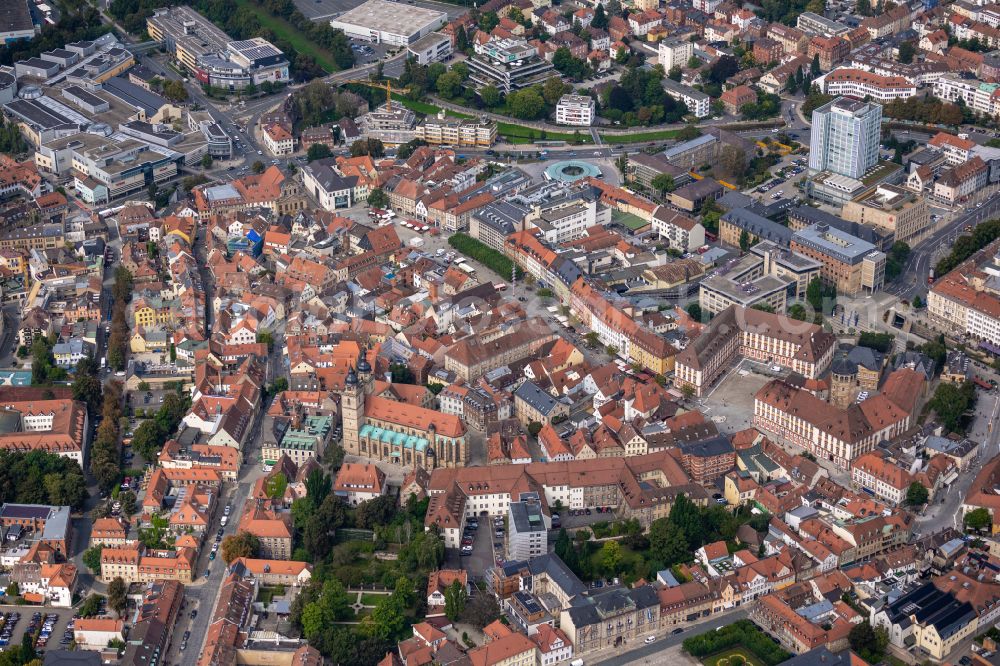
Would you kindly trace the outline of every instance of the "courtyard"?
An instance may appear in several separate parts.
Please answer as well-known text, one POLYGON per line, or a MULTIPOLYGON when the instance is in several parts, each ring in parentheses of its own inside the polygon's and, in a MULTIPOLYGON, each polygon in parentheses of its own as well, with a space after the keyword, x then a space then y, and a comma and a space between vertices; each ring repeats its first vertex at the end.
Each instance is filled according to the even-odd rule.
POLYGON ((736 432, 751 427, 754 410, 754 395, 768 382, 785 373, 775 373, 765 366, 743 359, 731 367, 700 401, 703 406, 702 410, 716 425, 721 432, 736 432))

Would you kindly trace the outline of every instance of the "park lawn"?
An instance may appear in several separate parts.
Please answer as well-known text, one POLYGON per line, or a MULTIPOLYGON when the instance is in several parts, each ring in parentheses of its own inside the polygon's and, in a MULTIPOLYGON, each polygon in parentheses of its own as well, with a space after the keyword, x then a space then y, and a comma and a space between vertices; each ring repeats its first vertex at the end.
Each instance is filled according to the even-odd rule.
POLYGON ((366 606, 376 606, 379 602, 385 598, 391 595, 387 594, 363 593, 361 595, 361 603, 366 606))
POLYGON ((507 138, 512 143, 519 143, 515 139, 532 139, 546 141, 564 141, 571 143, 579 139, 581 143, 593 143, 592 137, 587 133, 581 132, 578 137, 571 133, 547 132, 544 138, 540 135, 542 131, 529 127, 511 123, 497 122, 497 133, 507 138))
POLYGON ((705 657, 700 661, 707 666, 739 666, 739 660, 737 659, 735 664, 732 657, 737 656, 742 657, 746 666, 763 666, 762 662, 751 652, 745 648, 741 647, 733 647, 718 653, 705 657))
POLYGON ((680 130, 674 129, 670 130, 664 130, 617 135, 609 134, 601 134, 602 140, 606 143, 614 144, 629 143, 637 143, 662 140, 675 139, 680 130))
POLYGON ((279 37, 289 42, 298 52, 311 55, 320 67, 329 73, 340 71, 331 53, 328 50, 321 48, 295 27, 282 18, 274 16, 268 13, 258 5, 248 0, 235 0, 239 6, 248 8, 258 17, 262 26, 270 29, 279 37))

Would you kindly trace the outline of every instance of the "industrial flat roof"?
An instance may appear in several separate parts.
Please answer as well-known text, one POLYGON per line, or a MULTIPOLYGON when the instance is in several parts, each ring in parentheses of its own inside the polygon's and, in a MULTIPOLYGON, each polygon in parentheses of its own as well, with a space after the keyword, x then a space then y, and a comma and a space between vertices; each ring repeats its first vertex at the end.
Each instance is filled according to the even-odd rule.
POLYGON ((825 224, 817 223, 794 233, 792 238, 796 241, 814 248, 828 255, 850 264, 860 263, 864 257, 878 250, 873 244, 825 224))
POLYGON ((339 23, 357 25, 387 33, 403 35, 416 33, 428 24, 435 22, 442 23, 447 20, 447 14, 441 11, 428 9, 422 7, 383 0, 369 0, 363 4, 343 14, 334 20, 339 23))
POLYGON ((0 0, 0 28, 4 32, 25 31, 34 29, 34 24, 31 15, 27 0, 0 0))

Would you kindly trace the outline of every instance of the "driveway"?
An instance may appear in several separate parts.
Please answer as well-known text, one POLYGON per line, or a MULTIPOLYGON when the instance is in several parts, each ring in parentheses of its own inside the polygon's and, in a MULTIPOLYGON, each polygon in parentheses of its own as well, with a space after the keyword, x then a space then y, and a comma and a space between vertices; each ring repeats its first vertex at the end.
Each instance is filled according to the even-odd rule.
POLYGON ((494 565, 492 519, 483 516, 480 520, 480 528, 476 531, 472 554, 468 556, 460 556, 458 549, 448 549, 446 557, 449 566, 466 570, 469 574, 470 580, 483 580, 486 571, 494 565))

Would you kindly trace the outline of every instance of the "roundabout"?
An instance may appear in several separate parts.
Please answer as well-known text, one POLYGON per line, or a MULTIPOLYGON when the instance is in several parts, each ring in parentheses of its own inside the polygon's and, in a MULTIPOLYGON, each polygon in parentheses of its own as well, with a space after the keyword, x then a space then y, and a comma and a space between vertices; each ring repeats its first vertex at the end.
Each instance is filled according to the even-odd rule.
POLYGON ((564 182, 573 182, 586 177, 601 177, 601 170, 596 166, 587 162, 576 160, 566 160, 553 163, 545 169, 544 174, 548 180, 564 182))

